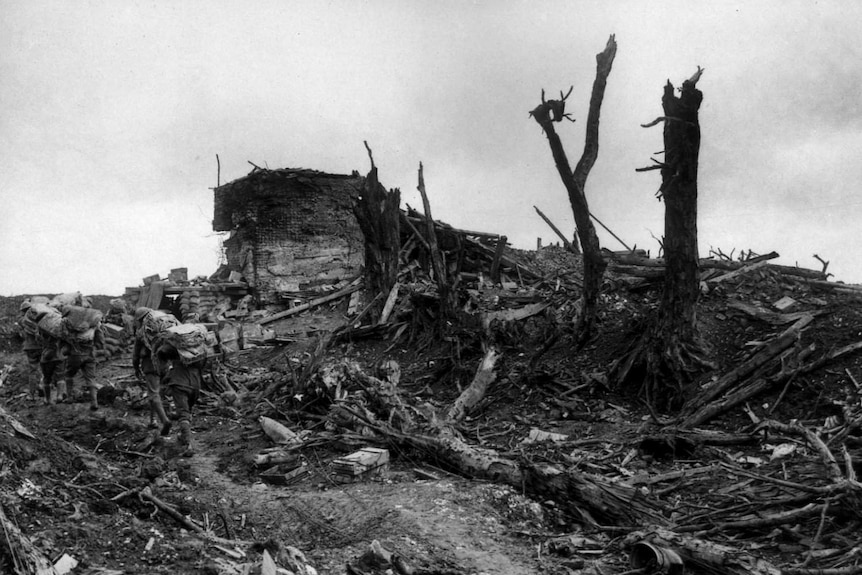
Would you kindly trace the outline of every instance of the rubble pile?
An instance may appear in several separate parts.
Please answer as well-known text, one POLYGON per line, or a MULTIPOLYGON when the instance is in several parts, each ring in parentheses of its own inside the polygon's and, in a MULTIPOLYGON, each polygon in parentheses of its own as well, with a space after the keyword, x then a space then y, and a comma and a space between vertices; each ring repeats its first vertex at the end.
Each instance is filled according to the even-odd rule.
MULTIPOLYGON (((576 350, 572 331, 582 289, 582 260, 571 244, 515 251, 501 235, 453 227, 408 208, 401 215, 397 280, 387 293, 370 293, 355 248, 355 227, 340 237, 335 225, 310 217, 316 208, 333 220, 349 226, 350 201, 362 188, 362 177, 257 168, 246 178, 217 188, 217 226, 230 234, 228 263, 211 276, 188 279, 186 267, 150 277, 100 308, 106 343, 101 375, 117 392, 100 414, 84 418, 71 406, 31 406, 23 400, 20 356, 0 376, 7 405, 27 416, 26 424, 0 410, 0 519, 8 535, 0 544, 0 566, 51 572, 86 557, 92 572, 162 572, 177 564, 214 573, 464 573, 693 573, 845 575, 862 572, 858 541, 862 493, 858 477, 862 444, 862 287, 832 282, 825 270, 773 264, 778 254, 727 256, 719 251, 701 260, 697 328, 715 365, 692 380, 678 413, 658 413, 617 375, 620 363, 658 307, 665 263, 641 250, 602 253, 607 263, 593 338, 576 350), (128 364, 132 310, 143 305, 172 326, 149 331, 182 340, 191 361, 210 358, 195 415, 195 439, 205 454, 185 462, 142 419, 146 394, 128 364), (422 505, 434 521, 418 528, 407 520, 422 505), (504 572, 494 560, 520 551, 517 564, 504 572), (429 229, 433 230, 443 268, 433 262, 429 229), (455 309, 441 321, 449 287, 455 309), (100 538, 86 539, 97 524, 100 538)), ((17 306, 4 306, 8 318, 17 318, 17 306)), ((86 309, 82 298, 67 302, 86 309)))

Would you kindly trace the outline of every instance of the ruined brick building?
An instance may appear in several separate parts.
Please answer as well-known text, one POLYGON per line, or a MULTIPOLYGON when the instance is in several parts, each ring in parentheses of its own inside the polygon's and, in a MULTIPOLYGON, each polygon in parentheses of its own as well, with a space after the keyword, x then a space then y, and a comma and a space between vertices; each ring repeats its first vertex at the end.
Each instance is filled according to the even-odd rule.
POLYGON ((364 261, 363 237, 353 213, 353 201, 361 193, 364 177, 357 175, 337 175, 302 169, 281 169, 273 170, 256 168, 246 176, 215 188, 213 230, 230 233, 224 244, 229 269, 241 274, 261 304, 280 304, 292 294, 358 276, 364 261))

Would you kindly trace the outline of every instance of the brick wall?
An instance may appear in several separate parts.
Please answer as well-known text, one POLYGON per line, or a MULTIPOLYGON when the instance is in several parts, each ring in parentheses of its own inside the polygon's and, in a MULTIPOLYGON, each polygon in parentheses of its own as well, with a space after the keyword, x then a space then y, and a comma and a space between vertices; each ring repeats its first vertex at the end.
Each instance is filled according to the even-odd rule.
POLYGON ((279 292, 299 291, 310 285, 329 283, 358 275, 364 260, 364 240, 352 211, 353 199, 360 191, 364 179, 358 176, 339 176, 301 170, 256 171, 245 178, 216 189, 216 217, 213 228, 226 227, 230 220, 231 237, 224 243, 229 267, 242 273, 254 289, 259 301, 265 304, 279 302, 279 292))

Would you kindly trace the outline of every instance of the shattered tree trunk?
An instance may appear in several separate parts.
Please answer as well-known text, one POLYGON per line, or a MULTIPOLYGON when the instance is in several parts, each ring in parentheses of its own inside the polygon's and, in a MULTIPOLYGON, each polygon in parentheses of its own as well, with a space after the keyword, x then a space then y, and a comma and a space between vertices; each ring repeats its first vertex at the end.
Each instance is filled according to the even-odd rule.
POLYGON ((561 141, 554 128, 554 123, 571 118, 565 112, 565 102, 567 95, 558 100, 545 101, 543 92, 543 102, 530 113, 543 129, 548 139, 556 166, 567 191, 572 208, 583 253, 584 269, 583 307, 578 322, 578 347, 584 345, 591 334, 596 313, 603 274, 607 264, 602 257, 600 244, 592 222, 585 193, 586 180, 597 158, 599 145, 599 117, 608 75, 612 68, 617 46, 613 35, 611 35, 604 50, 596 56, 597 72, 592 91, 586 127, 585 148, 576 168, 572 171, 561 141))
POLYGON ((456 305, 456 294, 451 284, 446 263, 439 247, 430 205, 425 187, 423 166, 420 161, 418 173, 418 183, 417 188, 422 198, 426 221, 426 232, 432 266, 438 291, 440 311, 440 317, 438 323, 440 329, 445 330, 450 319, 454 317, 456 305))
MULTIPOLYGON (((399 266, 400 238, 400 191, 396 189, 388 191, 378 182, 377 169, 372 161, 372 166, 366 178, 362 196, 354 205, 354 213, 365 239, 365 262, 366 286, 369 291, 369 297, 373 298, 378 294, 388 295, 397 281, 399 266)), ((382 298, 372 302, 372 311, 375 321, 380 315, 382 304, 382 298)))
POLYGON ((680 97, 675 96, 675 87, 668 81, 664 89, 662 101, 664 116, 645 127, 655 125, 661 121, 664 125, 664 161, 653 168, 661 168, 662 182, 657 195, 665 201, 665 231, 664 236, 665 266, 663 295, 655 322, 650 326, 624 365, 620 379, 627 379, 630 373, 642 373, 641 390, 649 404, 660 409, 674 409, 680 406, 684 398, 684 387, 696 369, 709 364, 702 357, 696 322, 696 306, 700 291, 697 239, 697 177, 700 137, 698 113, 703 96, 695 86, 703 71, 699 68, 697 73, 683 83, 680 97), (632 372, 633 365, 640 367, 632 372))
POLYGON ((652 394, 661 397, 669 394, 680 399, 685 376, 699 347, 696 319, 696 305, 700 293, 697 238, 697 177, 700 141, 700 131, 698 113, 704 95, 695 87, 703 71, 699 68, 697 73, 683 83, 680 97, 675 96, 675 87, 668 81, 663 94, 665 162, 661 170, 662 180, 660 191, 665 203, 665 229, 664 240, 666 268, 663 294, 659 309, 656 330, 658 348, 652 352, 654 362, 661 362, 652 368, 653 373, 665 372, 673 378, 654 378, 655 383, 671 389, 656 389, 652 394))

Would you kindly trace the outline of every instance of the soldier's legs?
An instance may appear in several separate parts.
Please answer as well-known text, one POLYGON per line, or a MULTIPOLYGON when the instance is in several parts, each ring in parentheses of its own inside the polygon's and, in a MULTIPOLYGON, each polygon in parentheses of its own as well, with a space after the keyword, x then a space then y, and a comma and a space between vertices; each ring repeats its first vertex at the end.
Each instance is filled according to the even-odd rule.
POLYGON ((191 444, 191 410, 197 399, 197 392, 183 389, 176 386, 171 386, 170 390, 172 394, 176 408, 179 431, 178 443, 183 451, 182 455, 187 457, 193 455, 191 444))
POLYGON ((79 357, 73 356, 67 358, 64 376, 66 388, 65 390, 66 394, 66 400, 71 403, 74 398, 74 377, 79 370, 83 368, 79 357))
POLYGON ((40 362, 40 367, 42 375, 44 400, 48 404, 52 404, 52 392, 56 387, 58 376, 61 371, 61 361, 48 361, 46 362, 40 362))
POLYGON ((161 390, 160 379, 158 375, 154 373, 144 373, 147 389, 148 400, 150 408, 150 417, 152 423, 156 417, 162 430, 161 435, 168 435, 171 427, 170 421, 165 411, 161 396, 161 390))
POLYGON ((57 362, 57 365, 54 372, 54 386, 57 390, 56 397, 58 401, 64 401, 67 397, 67 389, 65 377, 64 377, 66 369, 67 360, 64 359, 57 362))
POLYGON ((90 409, 93 411, 97 410, 99 406, 97 396, 98 389, 96 385, 96 367, 95 360, 91 358, 87 358, 80 364, 81 371, 88 388, 90 397, 90 409))
POLYGON ((41 351, 38 349, 29 349, 24 351, 27 357, 28 367, 27 375, 28 381, 28 392, 30 400, 35 400, 39 395, 39 390, 41 383, 41 376, 40 361, 41 351))

